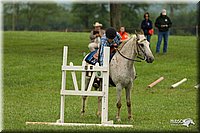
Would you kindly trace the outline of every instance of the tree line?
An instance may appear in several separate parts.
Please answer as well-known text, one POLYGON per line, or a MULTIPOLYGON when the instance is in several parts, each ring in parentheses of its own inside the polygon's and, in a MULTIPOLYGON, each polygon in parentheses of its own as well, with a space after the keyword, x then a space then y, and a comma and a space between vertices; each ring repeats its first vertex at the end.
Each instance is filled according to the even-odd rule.
MULTIPOLYGON (((147 11, 152 7, 150 4, 128 3, 117 3, 119 4, 111 3, 88 3, 86 4, 74 3, 69 6, 69 5, 61 3, 44 3, 42 4, 25 2, 15 3, 3 3, 3 26, 4 30, 19 30, 42 31, 88 31, 92 29, 94 22, 98 21, 103 24, 103 28, 106 28, 110 26, 115 27, 117 30, 121 25, 125 26, 128 32, 134 32, 134 30, 140 28, 140 24, 143 19, 143 14, 147 11)), ((195 27, 197 23, 197 15, 196 10, 187 11, 183 9, 187 8, 187 4, 166 4, 165 7, 170 10, 168 14, 172 21, 173 25, 171 30, 171 34, 190 35, 195 35, 195 27)), ((158 16, 160 11, 156 12, 150 12, 151 17, 150 17, 153 22, 155 22, 155 20, 158 16)))

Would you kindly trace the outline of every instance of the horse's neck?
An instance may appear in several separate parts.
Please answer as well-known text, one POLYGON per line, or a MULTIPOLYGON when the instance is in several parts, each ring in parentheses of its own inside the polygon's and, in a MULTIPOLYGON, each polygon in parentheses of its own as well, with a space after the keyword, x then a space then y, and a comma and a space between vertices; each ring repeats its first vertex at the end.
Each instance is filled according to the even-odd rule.
MULTIPOLYGON (((137 38, 134 37, 132 38, 124 45, 120 51, 123 55, 131 59, 134 59, 136 56, 136 44, 135 39, 137 38)), ((133 61, 131 61, 126 59, 122 60, 125 61, 129 63, 129 64, 133 64, 133 61)))

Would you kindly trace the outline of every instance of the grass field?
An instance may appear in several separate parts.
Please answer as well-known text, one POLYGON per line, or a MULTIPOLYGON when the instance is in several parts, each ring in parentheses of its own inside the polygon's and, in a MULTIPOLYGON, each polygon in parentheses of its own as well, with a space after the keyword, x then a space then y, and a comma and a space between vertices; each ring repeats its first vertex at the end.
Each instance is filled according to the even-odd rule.
MULTIPOLYGON (((121 114, 122 124, 132 124, 135 128, 118 128, 86 127, 66 127, 39 125, 25 125, 26 121, 54 122, 59 118, 60 102, 61 74, 62 57, 63 45, 69 45, 69 54, 68 62, 71 61, 76 65, 80 65, 83 57, 83 52, 88 52, 89 33, 76 33, 54 32, 4 32, 3 37, 3 108, 4 130, 9 131, 66 131, 96 131, 100 132, 104 131, 109 132, 125 131, 129 132, 134 131, 198 131, 198 117, 197 94, 198 90, 193 87, 197 84, 197 38, 193 36, 170 36, 169 39, 168 53, 164 55, 161 53, 155 55, 155 49, 157 37, 155 34, 151 41, 151 48, 155 56, 155 61, 151 64, 144 62, 135 64, 138 77, 135 81, 132 91, 132 106, 133 120, 128 122, 127 115, 127 109, 125 101, 125 95, 124 90, 122 96, 122 109, 121 114), (172 125, 169 120, 179 120, 192 117, 196 125, 187 128, 181 125, 172 125), (165 79, 153 88, 147 90, 147 85, 163 75, 165 79), (175 89, 170 89, 170 85, 186 77, 189 80, 175 89)), ((81 97, 75 96, 66 97, 65 122, 73 122, 100 123, 100 119, 96 117, 97 107, 97 97, 89 97, 87 103, 85 116, 80 116, 81 104, 81 97)), ((114 120, 114 123, 119 123, 115 121, 116 109, 116 89, 110 86, 109 95, 109 119, 114 120)), ((67 82, 68 86, 72 86, 72 82, 67 82)))

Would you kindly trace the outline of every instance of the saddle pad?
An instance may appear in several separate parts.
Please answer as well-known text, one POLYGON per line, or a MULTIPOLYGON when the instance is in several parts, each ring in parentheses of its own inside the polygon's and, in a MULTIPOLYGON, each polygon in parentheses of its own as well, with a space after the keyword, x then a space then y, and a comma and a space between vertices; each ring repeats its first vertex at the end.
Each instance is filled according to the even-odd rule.
MULTIPOLYGON (((90 64, 95 65, 98 61, 95 57, 94 59, 94 54, 96 54, 97 50, 93 51, 90 53, 88 55, 85 59, 86 62, 90 64)), ((111 53, 110 56, 110 62, 111 60, 115 54, 116 52, 115 51, 111 53)))
POLYGON ((95 65, 98 61, 98 60, 94 58, 94 54, 98 51, 96 50, 94 51, 93 51, 90 53, 88 55, 85 59, 86 62, 90 64, 95 65))

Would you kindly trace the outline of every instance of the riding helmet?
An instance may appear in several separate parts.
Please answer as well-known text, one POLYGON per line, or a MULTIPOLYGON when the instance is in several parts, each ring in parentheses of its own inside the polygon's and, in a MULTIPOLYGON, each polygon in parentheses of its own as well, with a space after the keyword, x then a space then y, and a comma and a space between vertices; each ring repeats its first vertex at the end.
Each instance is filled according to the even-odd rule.
POLYGON ((108 28, 106 31, 106 37, 109 39, 114 39, 115 38, 117 34, 115 29, 111 27, 112 28, 108 28))

